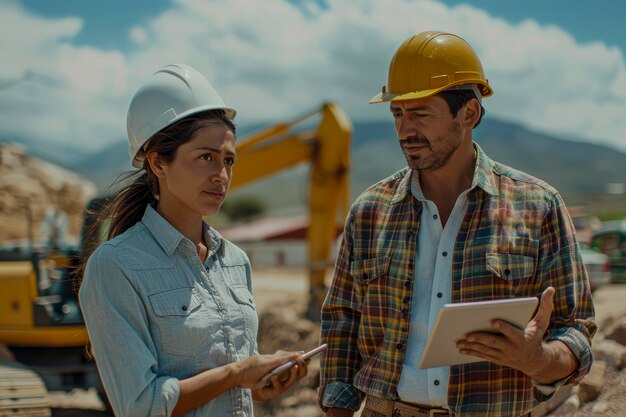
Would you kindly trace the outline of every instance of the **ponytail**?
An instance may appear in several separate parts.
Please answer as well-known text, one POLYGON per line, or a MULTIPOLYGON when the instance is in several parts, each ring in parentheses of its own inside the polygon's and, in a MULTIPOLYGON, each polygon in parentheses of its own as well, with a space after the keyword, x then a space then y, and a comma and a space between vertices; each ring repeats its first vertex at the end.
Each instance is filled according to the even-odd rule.
POLYGON ((121 187, 112 197, 106 197, 94 200, 86 209, 82 233, 81 251, 77 268, 74 273, 75 289, 79 288, 85 271, 87 262, 97 247, 105 240, 109 240, 123 233, 143 218, 144 211, 148 205, 156 205, 158 198, 158 184, 152 171, 148 168, 129 172, 120 176, 109 188, 121 187))
POLYGON ((125 178, 130 179, 134 177, 134 181, 120 189, 117 193, 104 208, 104 212, 101 213, 102 218, 110 218, 111 220, 107 236, 107 240, 111 239, 121 234, 142 219, 144 213, 147 205, 155 205, 158 201, 156 195, 154 176, 150 170, 145 171, 141 170, 128 174, 125 178))

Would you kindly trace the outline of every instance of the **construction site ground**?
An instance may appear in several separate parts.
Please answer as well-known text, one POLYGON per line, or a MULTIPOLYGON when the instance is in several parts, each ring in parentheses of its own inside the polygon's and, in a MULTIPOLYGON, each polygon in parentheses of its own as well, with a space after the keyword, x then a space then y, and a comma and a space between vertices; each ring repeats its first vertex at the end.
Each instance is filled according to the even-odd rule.
MULTIPOLYGON (((259 350, 263 353, 270 353, 277 349, 290 350, 307 350, 317 344, 319 325, 303 318, 308 298, 308 285, 306 273, 303 269, 273 268, 255 269, 254 276, 255 297, 260 319, 259 350)), ((315 405, 316 388, 319 374, 319 362, 314 360, 309 367, 309 374, 305 380, 301 381, 287 393, 267 403, 255 405, 255 415, 262 417, 266 416, 287 417, 318 417, 323 415, 315 405)), ((583 406, 579 410, 565 415, 575 417, 623 416, 626 411, 626 367, 619 371, 614 369, 607 373, 604 388, 598 399, 583 406)), ((97 417, 112 416, 104 408, 95 391, 76 390, 69 393, 51 392, 52 417, 97 417)), ((610 317, 619 317, 626 316, 626 285, 612 285, 598 289, 594 295, 597 318, 600 325, 610 317)))

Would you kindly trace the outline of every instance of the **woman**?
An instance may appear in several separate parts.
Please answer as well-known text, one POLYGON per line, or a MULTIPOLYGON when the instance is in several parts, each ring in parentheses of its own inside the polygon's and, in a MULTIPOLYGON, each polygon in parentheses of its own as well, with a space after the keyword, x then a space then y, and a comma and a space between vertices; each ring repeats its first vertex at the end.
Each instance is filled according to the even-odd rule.
POLYGON ((109 239, 89 257, 79 295, 96 362, 113 410, 117 416, 252 416, 252 400, 266 400, 283 392, 306 374, 307 368, 297 352, 258 356, 256 342, 258 321, 251 291, 251 266, 245 253, 216 233, 202 218, 218 213, 230 185, 235 158, 235 110, 226 107, 222 99, 204 77, 187 65, 168 65, 152 75, 135 94, 129 107, 127 125, 132 165, 139 169, 132 184, 120 190, 107 205, 102 216, 111 219, 109 239), (272 369, 292 359, 298 362, 283 379, 273 377, 269 386, 255 389, 255 384, 272 369))

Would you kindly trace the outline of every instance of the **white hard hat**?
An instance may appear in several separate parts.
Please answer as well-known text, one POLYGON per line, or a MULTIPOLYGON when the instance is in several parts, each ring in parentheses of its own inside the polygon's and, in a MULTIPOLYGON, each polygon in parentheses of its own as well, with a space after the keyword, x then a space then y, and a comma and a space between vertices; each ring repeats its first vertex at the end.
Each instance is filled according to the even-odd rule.
POLYGON ((223 109, 229 119, 234 119, 237 111, 226 106, 222 98, 209 82, 197 71, 188 65, 183 64, 165 65, 157 71, 140 87, 131 100, 127 115, 127 128, 129 144, 129 152, 132 166, 136 168, 143 168, 143 156, 140 151, 153 135, 172 124, 186 117, 196 113, 217 109, 223 109))

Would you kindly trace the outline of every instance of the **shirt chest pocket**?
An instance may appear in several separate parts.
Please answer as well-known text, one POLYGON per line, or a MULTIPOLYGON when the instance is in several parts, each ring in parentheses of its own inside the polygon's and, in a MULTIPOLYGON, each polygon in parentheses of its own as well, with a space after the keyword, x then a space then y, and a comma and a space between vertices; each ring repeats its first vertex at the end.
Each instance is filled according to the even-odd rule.
POLYGON ((203 350, 211 341, 212 336, 222 324, 218 311, 212 312, 195 288, 191 287, 186 287, 163 292, 149 296, 150 303, 155 316, 155 325, 159 338, 161 351, 176 355, 194 356, 203 350))
POLYGON ((238 307, 241 314, 235 316, 231 324, 234 329, 243 329, 249 342, 256 346, 256 342, 258 330, 258 318, 253 297, 249 290, 245 287, 228 287, 238 307))
POLYGON ((486 256, 486 264, 487 270, 504 280, 510 282, 519 281, 533 276, 535 271, 535 259, 530 256, 519 255, 515 254, 487 253, 486 256))
MULTIPOLYGON (((394 310, 394 304, 393 297, 387 296, 391 290, 388 286, 388 276, 390 257, 377 257, 350 262, 350 274, 356 287, 358 296, 352 300, 352 307, 361 312, 363 321, 368 324, 360 327, 362 330, 367 329, 384 329, 384 317, 391 317, 389 309, 394 310)), ((368 333, 366 337, 376 337, 381 335, 373 336, 368 333)))
POLYGON ((353 261, 350 264, 350 274, 359 284, 368 285, 372 283, 378 279, 387 275, 390 259, 389 257, 375 257, 377 258, 372 258, 353 261))

